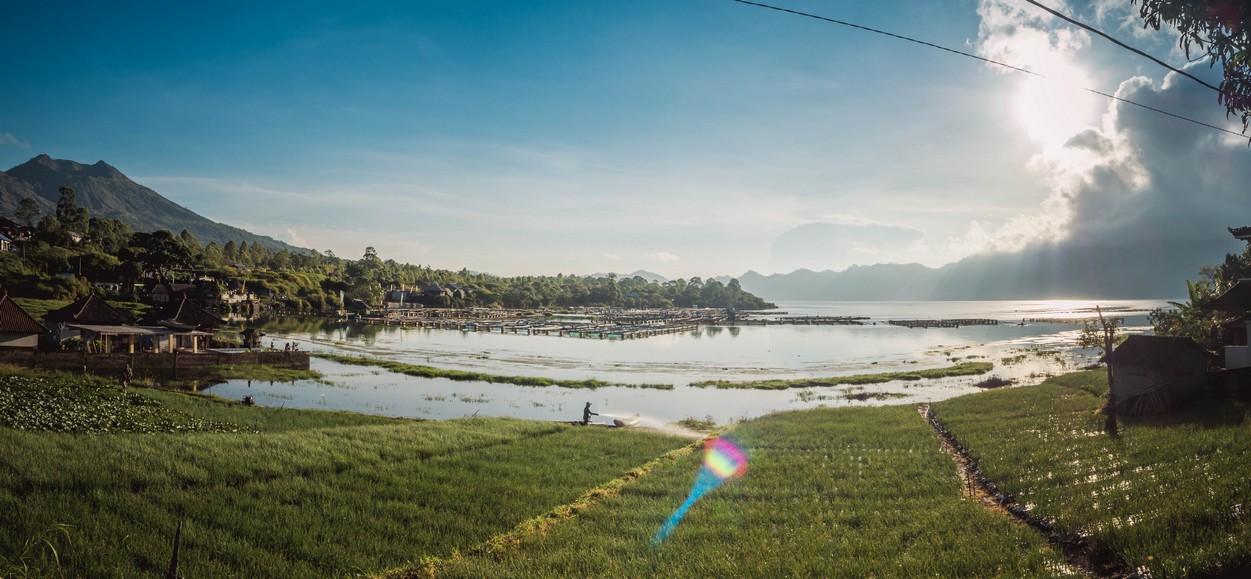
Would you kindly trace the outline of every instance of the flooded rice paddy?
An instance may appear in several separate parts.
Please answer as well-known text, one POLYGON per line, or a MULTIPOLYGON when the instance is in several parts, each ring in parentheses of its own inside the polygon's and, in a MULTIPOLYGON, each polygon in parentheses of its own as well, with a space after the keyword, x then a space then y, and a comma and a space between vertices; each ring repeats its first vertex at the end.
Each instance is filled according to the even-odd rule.
MULTIPOLYGON (((607 387, 594 390, 520 386, 411 377, 371 367, 350 366, 314 358, 311 367, 324 375, 324 380, 277 383, 235 380, 211 387, 210 393, 233 400, 249 395, 261 405, 345 410, 390 416, 439 419, 467 416, 507 416, 544 420, 579 420, 584 403, 591 402, 599 423, 639 414, 643 425, 657 427, 690 417, 711 418, 720 424, 782 410, 826 406, 933 402, 978 390, 974 384, 992 375, 1026 385, 1092 363, 1094 352, 1075 349, 1081 326, 1071 320, 1094 316, 1092 301, 979 301, 973 302, 787 302, 769 317, 865 316, 866 326, 767 325, 702 327, 692 331, 631 340, 614 340, 361 325, 322 319, 285 318, 261 321, 265 343, 281 348, 290 341, 303 350, 365 356, 451 369, 565 379, 594 379, 627 384, 673 384, 674 390, 607 387), (988 375, 907 382, 770 391, 705 389, 688 386, 702 380, 796 379, 943 367, 965 361, 990 361, 996 366, 988 375), (888 320, 987 318, 999 320, 999 325, 917 329, 889 325, 888 320), (1064 323, 1043 322, 1039 319, 1070 320, 1064 323)), ((1146 311, 1166 304, 1160 301, 1103 301, 1104 311, 1124 318, 1127 332, 1149 333, 1146 311)))

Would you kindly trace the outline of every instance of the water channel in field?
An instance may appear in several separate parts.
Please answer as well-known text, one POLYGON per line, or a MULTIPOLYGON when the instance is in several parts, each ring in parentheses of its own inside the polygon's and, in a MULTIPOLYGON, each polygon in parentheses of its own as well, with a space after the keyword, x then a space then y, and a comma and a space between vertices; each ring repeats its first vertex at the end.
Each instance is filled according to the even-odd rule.
MULTIPOLYGON (((506 416, 544 420, 577 420, 588 401, 602 423, 638 414, 644 425, 659 426, 687 418, 711 418, 719 424, 782 410, 829 406, 914 403, 939 400, 979 390, 974 384, 992 375, 1027 385, 1092 363, 1094 352, 1075 348, 1081 324, 1044 322, 1040 319, 1067 320, 1094 317, 1094 301, 944 301, 940 302, 791 302, 757 317, 846 316, 864 317, 863 325, 706 326, 689 332, 626 340, 517 335, 482 332, 367 325, 324 319, 290 317, 260 321, 265 345, 295 343, 302 350, 364 356, 421 365, 498 374, 573 379, 593 378, 614 383, 674 385, 672 390, 608 387, 592 390, 555 387, 532 387, 411 377, 372 367, 339 364, 314 357, 311 365, 324 379, 280 383, 234 380, 211 387, 208 392, 230 400, 249 395, 260 405, 343 410, 391 416, 438 419, 468 416, 506 416), (937 368, 967 361, 992 362, 995 368, 987 375, 916 381, 897 381, 860 387, 843 386, 780 390, 693 388, 690 383, 706 380, 794 379, 937 368), (918 329, 889 325, 887 319, 997 319, 1000 324, 918 329), (847 399, 847 393, 885 393, 890 398, 847 399)), ((1150 333, 1146 312, 1168 304, 1155 300, 1099 301, 1106 315, 1123 317, 1126 333, 1150 333)))

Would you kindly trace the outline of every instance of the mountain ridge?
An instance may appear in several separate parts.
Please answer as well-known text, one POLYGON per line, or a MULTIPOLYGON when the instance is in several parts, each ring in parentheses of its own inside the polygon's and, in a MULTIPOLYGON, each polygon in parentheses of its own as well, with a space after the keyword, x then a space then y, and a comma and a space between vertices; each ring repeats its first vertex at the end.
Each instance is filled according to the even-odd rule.
POLYGON ((166 198, 157 192, 132 180, 115 167, 102 160, 89 165, 70 160, 54 159, 46 154, 41 154, 0 174, 0 211, 11 216, 22 199, 28 197, 35 200, 43 215, 54 213, 61 186, 74 189, 78 205, 87 209, 91 216, 117 219, 127 223, 135 232, 149 232, 165 229, 177 234, 185 229, 206 244, 212 242, 222 245, 229 241, 257 243, 275 250, 309 251, 266 236, 252 233, 240 228, 211 220, 166 198))
POLYGON ((802 269, 790 273, 765 275, 751 270, 737 277, 743 289, 770 301, 867 301, 1085 299, 1176 299, 1186 296, 1186 280, 1195 279, 1201 266, 1220 262, 1226 254, 1239 251, 1239 243, 1229 238, 1215 238, 1180 242, 1176 240, 1156 246, 1140 244, 1106 245, 1075 242, 1038 244, 1015 253, 978 254, 935 268, 917 264, 880 264, 850 267, 842 271, 815 272, 802 269))

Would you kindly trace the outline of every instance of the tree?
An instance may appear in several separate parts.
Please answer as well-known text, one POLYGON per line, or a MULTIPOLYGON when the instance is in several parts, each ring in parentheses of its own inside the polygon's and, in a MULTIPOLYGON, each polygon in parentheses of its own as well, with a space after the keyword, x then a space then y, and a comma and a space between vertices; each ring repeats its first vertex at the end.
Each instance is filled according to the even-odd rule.
MULTIPOLYGON (((1247 247, 1239 254, 1227 254, 1223 263, 1201 267, 1199 280, 1187 281, 1188 302, 1169 302, 1174 308, 1167 310, 1162 308, 1151 311, 1149 317, 1156 335, 1190 337, 1205 348, 1216 349, 1220 347, 1220 325, 1226 320, 1226 315, 1206 308, 1207 304, 1226 291, 1241 279, 1251 276, 1251 238, 1247 238, 1247 247)), ((1246 234, 1247 228, 1236 229, 1230 228, 1230 233, 1236 236, 1246 234)))
POLYGON ((1098 323, 1093 320, 1086 320, 1077 343, 1078 347, 1099 350, 1107 368, 1108 392, 1108 399, 1104 409, 1105 417, 1105 431, 1111 436, 1116 436, 1118 432, 1116 412, 1118 402, 1114 385, 1113 364, 1110 358, 1114 345, 1117 331, 1123 322, 1123 318, 1109 317, 1105 318, 1097 305, 1098 323))
POLYGON ((160 280, 165 281, 171 269, 188 267, 193 260, 193 256, 185 244, 177 237, 167 230, 162 230, 151 233, 134 233, 130 243, 121 255, 123 260, 140 265, 143 271, 155 272, 160 280))
POLYGON ((56 217, 63 227, 69 231, 73 231, 81 235, 86 235, 88 231, 88 223, 89 215, 86 209, 78 206, 74 189, 67 187, 59 188, 60 195, 56 210, 56 217))
POLYGON ((1240 116, 1245 132, 1251 119, 1251 54, 1248 50, 1251 45, 1251 3, 1245 1, 1217 0, 1131 0, 1140 6, 1140 14, 1145 26, 1159 31, 1162 24, 1167 24, 1177 29, 1180 34, 1179 44, 1189 57, 1193 48, 1206 54, 1210 66, 1221 64, 1224 76, 1219 88, 1218 102, 1226 107, 1228 115, 1240 116))
POLYGON ((25 197, 20 201, 14 214, 16 219, 27 227, 32 227, 34 223, 34 218, 41 212, 38 204, 33 198, 25 197))
POLYGON ((1187 302, 1169 302, 1173 309, 1166 310, 1161 308, 1152 311, 1147 315, 1157 335, 1168 336, 1189 337, 1205 348, 1212 350, 1220 348, 1220 331, 1223 318, 1222 313, 1203 307, 1221 294, 1228 284, 1224 283, 1217 268, 1209 266, 1201 269, 1201 280, 1187 281, 1188 297, 1187 302))

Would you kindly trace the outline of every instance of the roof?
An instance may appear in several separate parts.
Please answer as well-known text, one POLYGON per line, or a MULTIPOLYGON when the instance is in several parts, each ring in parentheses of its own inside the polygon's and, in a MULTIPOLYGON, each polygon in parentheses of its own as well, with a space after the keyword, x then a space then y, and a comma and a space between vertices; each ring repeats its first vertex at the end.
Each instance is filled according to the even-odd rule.
POLYGON ((48 313, 44 320, 48 322, 59 322, 83 324, 108 325, 119 325, 133 323, 133 318, 92 294, 60 309, 48 313))
POLYGON ((1189 337, 1176 337, 1145 335, 1131 335, 1107 357, 1113 365, 1120 364, 1143 367, 1160 367, 1168 364, 1188 353, 1197 354, 1209 360, 1213 355, 1189 337))
POLYGON ((164 283, 155 285, 151 291, 151 293, 155 293, 160 292, 173 294, 196 290, 197 288, 196 284, 174 283, 164 283))
POLYGON ((211 332, 189 331, 158 327, 101 325, 79 324, 66 324, 71 328, 83 330, 101 335, 116 336, 166 336, 175 335, 212 336, 211 332))
POLYGON ((215 328, 226 324, 225 321, 211 314, 195 303, 184 297, 178 303, 172 304, 159 312, 144 317, 143 322, 149 324, 154 323, 169 322, 174 324, 202 328, 215 328))
POLYGON ((0 332, 11 333, 28 333, 43 334, 48 330, 6 294, 0 297, 0 332))
POLYGON ((1202 306, 1203 309, 1229 312, 1242 312, 1251 311, 1251 279, 1243 279, 1212 301, 1202 306))

